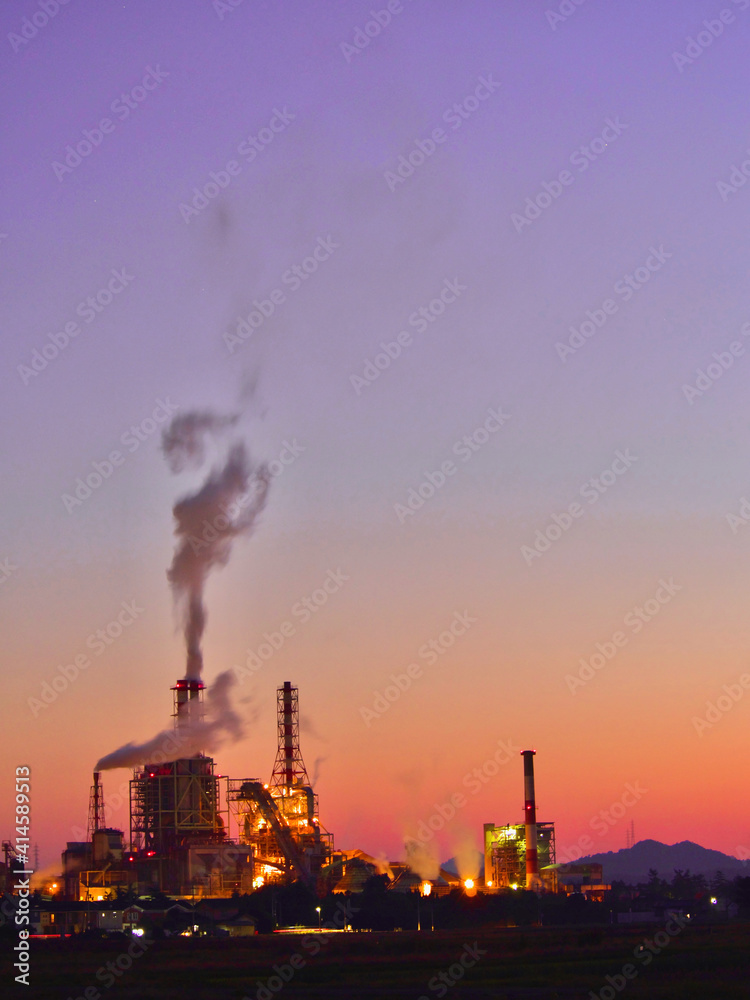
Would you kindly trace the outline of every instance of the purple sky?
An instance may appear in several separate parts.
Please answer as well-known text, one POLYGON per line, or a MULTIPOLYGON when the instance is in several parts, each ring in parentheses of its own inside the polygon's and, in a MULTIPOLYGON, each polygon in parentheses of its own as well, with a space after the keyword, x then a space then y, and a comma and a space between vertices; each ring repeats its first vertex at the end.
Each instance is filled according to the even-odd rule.
MULTIPOLYGON (((746 93, 750 3, 588 1, 553 26, 545 2, 405 0, 370 44, 353 54, 357 34, 386 3, 241 2, 232 11, 204 0, 66 5, 25 44, 13 39, 41 7, 28 0, 3 7, 4 179, 1 207, 3 516, 0 555, 14 567, 1 585, 6 686, 0 709, 4 761, 32 766, 37 784, 36 836, 49 863, 84 815, 92 762, 126 740, 144 740, 166 724, 170 686, 185 667, 165 573, 173 553, 171 505, 201 479, 168 473, 150 417, 159 404, 231 412, 243 405, 242 433, 256 459, 296 456, 273 481, 260 527, 207 586, 206 679, 242 662, 334 570, 350 578, 239 693, 259 709, 247 741, 220 755, 225 774, 267 776, 274 754, 275 686, 291 678, 316 732, 302 746, 309 765, 320 756, 322 817, 342 846, 398 855, 404 833, 452 793, 502 738, 536 747, 541 818, 558 822, 558 843, 574 843, 631 780, 650 789, 632 813, 638 838, 693 839, 732 853, 750 842, 744 803, 749 692, 704 733, 693 722, 748 669, 748 526, 727 520, 750 494, 747 382, 750 359, 747 241, 750 185, 718 189, 750 154, 746 93), (145 611, 54 703, 34 717, 27 703, 129 600, 145 611), (459 611, 478 620, 406 693, 369 727, 361 712, 459 611), (596 676, 573 694, 567 682, 664 578, 682 588, 596 676), (68 510, 63 498, 114 449, 125 459, 89 498, 68 510), (584 512, 543 555, 525 558, 537 532, 578 499, 584 512), (230 351, 223 336, 278 288, 284 295, 247 341, 230 351), (511 416, 465 463, 453 446, 486 422, 489 408, 511 416), (397 510, 444 461, 457 472, 413 515, 397 510), (586 482, 611 467, 618 450, 636 458, 593 504, 580 497, 586 482), (403 330, 412 340, 370 385, 353 380, 403 330), (33 355, 75 319, 81 331, 38 373, 30 374, 33 355), (89 323, 78 309, 124 269, 128 282, 89 323), (424 330, 409 318, 457 280, 461 291, 424 330), (96 147, 68 172, 53 165, 107 117, 96 147), (393 171, 440 127, 443 141, 399 183, 393 171), (686 392, 716 352, 730 365, 702 394, 686 392), (183 210, 214 172, 229 183, 195 215, 183 210), (527 226, 517 220, 547 182, 560 195, 527 226), (604 322, 563 360, 559 353, 590 311, 604 322), (692 62, 676 58, 700 32, 722 31, 692 62), (324 261, 296 287, 292 271, 317 248, 324 261), (649 280, 635 290, 619 283, 649 262, 649 280), (274 138, 258 152, 248 140, 260 133, 274 138), (393 805, 376 808, 373 786, 393 805)), ((445 856, 486 822, 520 818, 520 757, 468 804, 460 831, 440 842, 445 856)), ((596 848, 623 847, 625 818, 596 848)))

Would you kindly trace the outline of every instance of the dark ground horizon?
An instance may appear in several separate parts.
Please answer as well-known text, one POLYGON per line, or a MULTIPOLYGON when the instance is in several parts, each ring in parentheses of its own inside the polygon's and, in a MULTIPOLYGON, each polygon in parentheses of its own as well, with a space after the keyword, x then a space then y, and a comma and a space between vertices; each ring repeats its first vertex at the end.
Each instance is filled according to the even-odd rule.
POLYGON ((126 938, 97 941, 83 938, 32 942, 32 986, 14 988, 6 951, 2 963, 2 980, 11 984, 10 994, 38 1000, 194 1000, 268 1000, 272 998, 400 1000, 449 996, 458 1000, 553 998, 611 998, 610 990, 626 982, 616 996, 654 1000, 746 1000, 750 955, 750 923, 689 925, 648 960, 634 958, 635 949, 664 930, 660 925, 510 929, 490 927, 431 932, 379 932, 327 935, 317 954, 302 935, 259 935, 242 939, 159 939, 118 978, 106 969, 127 951, 126 938), (272 979, 280 971, 292 980, 272 979), (85 989, 99 991, 100 998, 85 989))

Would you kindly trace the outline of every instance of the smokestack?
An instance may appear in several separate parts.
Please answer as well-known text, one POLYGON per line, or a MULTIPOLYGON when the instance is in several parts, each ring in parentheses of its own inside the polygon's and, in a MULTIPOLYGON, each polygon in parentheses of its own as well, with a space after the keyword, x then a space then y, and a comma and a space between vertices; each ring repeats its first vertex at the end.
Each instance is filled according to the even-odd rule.
POLYGON ((526 750, 521 753, 524 759, 525 834, 526 844, 526 886, 528 890, 539 891, 541 887, 541 880, 539 875, 537 843, 536 810, 533 757, 536 755, 534 750, 526 750))
POLYGON ((277 754, 271 781, 273 787, 285 786, 289 788, 298 785, 310 786, 310 783, 302 757, 299 744, 299 723, 298 688, 288 681, 277 689, 277 717, 278 739, 277 754))
POLYGON ((174 693, 174 707, 175 729, 189 720, 195 722, 201 721, 202 712, 202 693, 205 687, 201 680, 185 678, 177 681, 175 686, 171 689, 174 693))
POLYGON ((294 782, 294 738, 293 715, 292 684, 288 681, 283 684, 282 696, 283 700, 283 741, 284 763, 285 784, 290 787, 294 782))
MULTIPOLYGON (((96 770, 146 764, 155 752, 174 754, 169 759, 174 760, 218 747, 225 738, 241 739, 243 731, 242 722, 231 706, 228 694, 235 680, 228 670, 218 676, 208 694, 208 722, 204 718, 202 696, 205 686, 200 679, 203 665, 201 643, 206 623, 204 592, 209 573, 227 564, 235 537, 250 534, 265 504, 270 481, 270 472, 264 464, 258 465, 251 460, 242 441, 231 446, 223 464, 211 471, 198 491, 179 500, 173 507, 177 543, 168 576, 179 613, 186 643, 187 657, 185 677, 174 685, 174 725, 180 740, 163 731, 139 746, 131 742, 99 759, 96 770)), ((170 469, 175 472, 198 467, 205 462, 209 438, 216 439, 237 423, 239 416, 221 416, 206 412, 192 412, 176 416, 162 434, 162 448, 170 469)))
MULTIPOLYGON (((165 730, 140 745, 130 742, 100 759, 96 765, 96 771, 124 767, 138 767, 148 763, 167 762, 216 751, 228 739, 237 741, 243 738, 243 723, 231 706, 230 691, 237 682, 231 670, 227 670, 218 675, 212 685, 207 690, 201 681, 185 678, 178 680, 172 690, 174 694, 174 731, 165 730), (207 695, 205 705, 202 697, 205 688, 207 695)), ((104 826, 103 811, 100 820, 104 826)))
POLYGON ((100 772, 97 770, 93 772, 93 783, 90 790, 89 810, 87 834, 87 840, 92 841, 94 834, 100 829, 104 828, 106 824, 104 811, 103 788, 100 782, 100 772))

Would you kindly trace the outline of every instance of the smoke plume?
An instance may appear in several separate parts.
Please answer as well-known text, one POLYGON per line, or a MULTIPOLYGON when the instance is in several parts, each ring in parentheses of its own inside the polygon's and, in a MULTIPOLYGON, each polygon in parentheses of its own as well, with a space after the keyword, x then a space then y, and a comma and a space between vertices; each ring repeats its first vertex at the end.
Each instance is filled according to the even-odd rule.
POLYGON ((476 836, 469 829, 465 830, 455 831, 451 839, 454 850, 455 867, 462 882, 468 879, 476 880, 479 876, 481 871, 483 854, 479 851, 476 836))
POLYGON ((165 729, 149 740, 140 744, 130 742, 99 760, 93 769, 98 771, 126 767, 137 767, 141 765, 166 763, 184 757, 194 756, 201 752, 212 754, 221 748, 227 740, 238 741, 244 736, 244 723, 231 706, 230 692, 237 680, 230 670, 219 674, 207 691, 203 718, 197 718, 188 714, 180 719, 177 729, 165 729))
POLYGON ((376 868, 378 875, 386 874, 392 881, 394 877, 394 874, 391 866, 384 853, 382 853, 377 856, 372 858, 372 863, 376 868))
POLYGON ((434 842, 426 844, 416 840, 407 839, 405 843, 406 865, 424 880, 433 880, 439 875, 439 864, 437 856, 437 847, 434 842))
MULTIPOLYGON (((233 540, 239 535, 249 535, 266 503, 270 475, 266 465, 252 462, 242 441, 231 446, 224 465, 212 469, 199 492, 180 498, 173 509, 177 542, 172 563, 167 573, 182 623, 187 648, 186 679, 199 679, 202 671, 202 639, 206 623, 204 592, 207 577, 214 567, 225 565, 230 557, 233 540)), ((202 465, 205 460, 207 439, 217 437, 236 422, 236 416, 219 416, 205 412, 193 412, 176 417, 163 434, 162 449, 173 472, 202 465)))
MULTIPOLYGON (((51 882, 57 882, 59 888, 62 888, 62 880, 60 876, 60 862, 57 861, 34 870, 31 880, 31 888, 38 891, 51 882)), ((28 869, 28 864, 23 866, 28 869)))
POLYGON ((217 436, 229 427, 234 426, 238 419, 238 415, 229 415, 225 416, 214 414, 209 411, 193 411, 176 416, 162 435, 162 448, 171 471, 177 473, 188 467, 197 467, 204 463, 208 435, 217 436))
POLYGON ((310 716, 300 713, 299 722, 300 733, 307 735, 321 742, 328 742, 317 730, 310 716))
POLYGON ((322 764, 327 760, 327 757, 319 756, 314 760, 312 776, 310 782, 312 788, 315 788, 320 776, 322 764))
MULTIPOLYGON (((250 534, 265 505, 270 478, 266 465, 252 463, 243 442, 236 442, 230 446, 225 461, 213 468, 198 491, 179 500, 173 509, 177 542, 172 563, 167 573, 183 628, 187 648, 186 679, 200 679, 203 664, 202 639, 206 623, 204 588, 211 569, 227 564, 235 537, 250 534)), ((203 713, 189 700, 175 730, 166 729, 142 744, 129 743, 99 760, 94 769, 99 770, 163 763, 203 753, 213 754, 229 739, 236 741, 244 735, 243 722, 231 706, 230 691, 236 680, 229 670, 218 676, 208 690, 203 713)), ((177 416, 162 435, 162 450, 173 473, 205 464, 209 441, 219 444, 225 432, 237 423, 237 415, 222 416, 205 411, 196 411, 177 416)))

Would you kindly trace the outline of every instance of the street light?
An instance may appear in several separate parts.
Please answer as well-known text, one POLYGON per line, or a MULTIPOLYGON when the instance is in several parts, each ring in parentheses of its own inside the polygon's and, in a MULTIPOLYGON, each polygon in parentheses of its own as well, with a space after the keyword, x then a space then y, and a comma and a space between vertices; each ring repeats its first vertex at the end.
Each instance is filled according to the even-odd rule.
POLYGON ((318 915, 319 923, 319 931, 322 930, 321 917, 321 907, 316 907, 316 911, 318 915))

